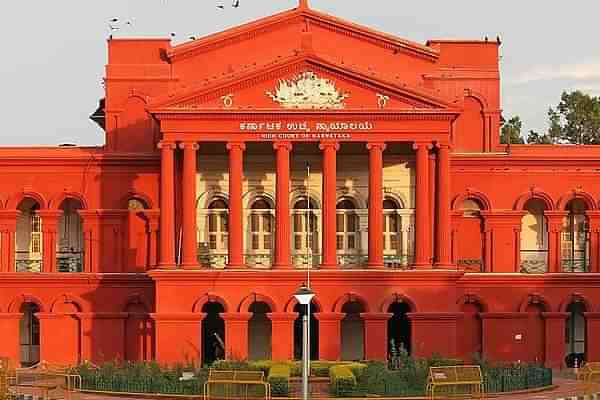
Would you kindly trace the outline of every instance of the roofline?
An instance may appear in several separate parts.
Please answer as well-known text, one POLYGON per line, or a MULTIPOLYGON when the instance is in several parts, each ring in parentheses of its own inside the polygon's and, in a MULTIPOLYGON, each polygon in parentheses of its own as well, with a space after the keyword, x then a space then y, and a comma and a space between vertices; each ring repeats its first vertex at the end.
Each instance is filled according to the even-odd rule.
POLYGON ((464 39, 466 40, 460 39, 431 39, 426 42, 426 47, 436 43, 443 44, 483 44, 500 45, 496 40, 478 40, 464 39))

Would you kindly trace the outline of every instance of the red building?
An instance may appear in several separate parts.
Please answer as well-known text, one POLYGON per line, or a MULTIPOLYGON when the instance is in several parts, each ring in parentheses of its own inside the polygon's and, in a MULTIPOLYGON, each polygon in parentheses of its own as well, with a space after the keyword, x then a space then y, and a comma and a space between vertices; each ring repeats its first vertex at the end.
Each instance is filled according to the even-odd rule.
POLYGON ((467 358, 478 352, 490 359, 536 361, 558 368, 569 353, 585 353, 588 359, 600 360, 600 344, 585 339, 600 333, 599 172, 600 148, 589 146, 508 146, 498 144, 501 113, 497 42, 432 40, 422 45, 376 31, 315 11, 303 0, 297 8, 174 47, 167 39, 109 39, 105 98, 92 118, 104 127, 107 141, 103 147, 0 148, 0 249, 0 352, 26 365, 42 360, 61 363, 119 358, 167 362, 214 359, 218 334, 229 357, 288 359, 298 354, 298 309, 292 295, 310 274, 314 291, 312 356, 324 359, 385 359, 392 342, 420 357, 434 353, 467 358))

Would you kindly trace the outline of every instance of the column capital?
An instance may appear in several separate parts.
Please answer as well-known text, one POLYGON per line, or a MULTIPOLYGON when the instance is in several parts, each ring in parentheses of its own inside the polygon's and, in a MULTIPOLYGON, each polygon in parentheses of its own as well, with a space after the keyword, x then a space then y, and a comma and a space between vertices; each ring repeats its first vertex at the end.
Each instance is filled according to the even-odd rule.
POLYGON ((325 141, 321 141, 319 144, 319 148, 320 150, 324 150, 328 148, 332 148, 336 151, 338 151, 340 147, 339 142, 325 141))
POLYGON ((319 321, 321 322, 332 321, 339 321, 343 320, 346 315, 345 313, 337 312, 320 312, 318 313, 314 313, 315 318, 319 321))
POLYGON ((549 320, 566 320, 570 315, 570 313, 566 312, 542 312, 541 314, 544 319, 549 320))
POLYGON ((425 148, 426 150, 430 150, 434 147, 433 146, 432 142, 426 141, 414 141, 412 145, 413 150, 418 150, 421 148, 425 148))
POLYGON ((360 313, 360 316, 366 321, 387 321, 392 318, 394 314, 390 313, 376 312, 368 312, 366 313, 360 313))
POLYGON ((385 142, 369 142, 366 144, 366 148, 369 150, 378 150, 382 151, 382 152, 386 150, 387 146, 385 142))
POLYGON ((178 146, 179 148, 184 150, 186 149, 190 149, 196 151, 199 149, 199 146, 197 142, 195 141, 183 141, 185 142, 180 142, 178 146))
POLYGON ((161 140, 157 145, 158 148, 162 150, 175 150, 176 148, 176 143, 173 141, 169 141, 161 140))
POLYGON ((248 312, 230 312, 228 313, 220 313, 221 318, 226 322, 231 321, 249 321, 254 313, 248 312))
POLYGON ((293 146, 292 147, 292 143, 288 141, 275 141, 277 142, 273 142, 273 146, 274 150, 278 150, 281 149, 289 151, 291 151, 293 146))
POLYGON ((450 150, 452 149, 452 145, 450 143, 444 142, 436 142, 435 144, 435 148, 442 150, 450 150))
POLYGON ((273 312, 271 313, 267 313, 267 317, 273 322, 292 322, 296 320, 299 315, 299 313, 295 312, 273 312))
POLYGON ((235 141, 229 141, 231 142, 227 142, 226 146, 227 150, 233 150, 237 149, 243 151, 247 150, 246 149, 246 145, 245 142, 235 141))

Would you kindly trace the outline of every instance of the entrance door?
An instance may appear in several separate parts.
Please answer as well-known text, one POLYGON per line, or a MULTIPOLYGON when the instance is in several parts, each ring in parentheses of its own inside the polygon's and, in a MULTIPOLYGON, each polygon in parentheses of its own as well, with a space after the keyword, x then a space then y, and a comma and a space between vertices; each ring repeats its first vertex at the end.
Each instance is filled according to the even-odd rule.
POLYGON ((20 354, 22 366, 27 367, 37 364, 40 360, 40 326, 38 318, 34 314, 40 311, 38 307, 35 303, 26 303, 22 306, 21 311, 23 314, 20 321, 20 354))

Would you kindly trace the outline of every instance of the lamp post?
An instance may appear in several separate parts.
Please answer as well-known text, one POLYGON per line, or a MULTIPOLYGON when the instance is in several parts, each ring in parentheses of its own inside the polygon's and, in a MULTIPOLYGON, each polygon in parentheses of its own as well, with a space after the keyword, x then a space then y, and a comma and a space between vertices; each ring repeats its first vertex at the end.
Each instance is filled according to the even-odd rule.
POLYGON ((306 312, 303 317, 302 321, 303 333, 302 337, 303 341, 302 352, 302 384, 303 400, 308 400, 308 388, 309 362, 308 323, 309 319, 308 310, 312 299, 315 295, 311 289, 303 284, 296 292, 294 296, 300 304, 306 306, 306 312))

